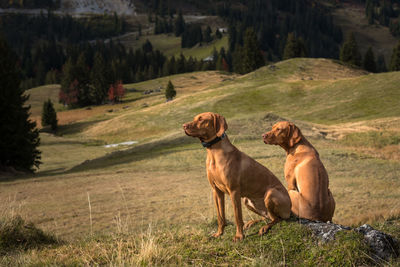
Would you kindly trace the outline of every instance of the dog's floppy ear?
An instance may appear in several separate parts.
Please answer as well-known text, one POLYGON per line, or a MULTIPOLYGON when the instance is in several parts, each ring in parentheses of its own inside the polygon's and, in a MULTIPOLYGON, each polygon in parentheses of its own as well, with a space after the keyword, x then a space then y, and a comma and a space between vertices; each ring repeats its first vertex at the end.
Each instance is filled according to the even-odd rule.
POLYGON ((289 126, 289 146, 292 147, 300 141, 302 137, 302 134, 299 128, 292 123, 290 121, 289 126))
POLYGON ((226 130, 228 129, 228 126, 224 117, 218 114, 214 113, 214 126, 216 131, 216 135, 219 137, 221 137, 226 130))

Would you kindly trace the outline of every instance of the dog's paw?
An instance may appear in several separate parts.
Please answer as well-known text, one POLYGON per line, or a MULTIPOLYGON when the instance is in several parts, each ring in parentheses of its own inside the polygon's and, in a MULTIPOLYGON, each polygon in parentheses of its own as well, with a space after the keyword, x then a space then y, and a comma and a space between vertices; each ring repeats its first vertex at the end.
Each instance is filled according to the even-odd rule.
POLYGON ((239 235, 241 234, 236 234, 233 239, 233 242, 238 242, 243 240, 244 239, 244 235, 243 234, 239 235))
POLYGON ((251 220, 247 222, 246 222, 243 228, 245 230, 249 229, 250 228, 254 225, 261 221, 262 220, 251 220))
POLYGON ((212 234, 212 237, 217 238, 223 235, 223 232, 219 232, 212 234))
POLYGON ((258 234, 261 236, 267 233, 271 227, 270 225, 266 225, 266 226, 261 227, 258 234))

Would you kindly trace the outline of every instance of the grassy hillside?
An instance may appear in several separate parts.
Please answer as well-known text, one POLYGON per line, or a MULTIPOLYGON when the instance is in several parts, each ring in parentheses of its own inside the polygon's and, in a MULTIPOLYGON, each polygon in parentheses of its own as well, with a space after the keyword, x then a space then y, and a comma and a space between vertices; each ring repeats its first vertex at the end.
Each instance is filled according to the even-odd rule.
MULTIPOLYGON (((181 126, 199 112, 208 111, 220 112, 228 120, 228 137, 238 148, 266 166, 284 182, 283 173, 285 154, 280 147, 264 145, 260 137, 276 120, 289 119, 295 122, 319 152, 330 177, 330 187, 337 203, 334 222, 349 225, 357 225, 368 222, 400 239, 400 181, 397 176, 400 165, 400 110, 399 73, 370 74, 343 66, 331 60, 319 59, 293 59, 262 68, 248 75, 238 76, 215 72, 203 72, 184 74, 128 85, 129 92, 123 104, 57 112, 61 122, 59 136, 42 134, 42 166, 35 176, 23 176, 1 177, 0 210, 7 214, 19 214, 45 231, 56 235, 64 242, 3 254, 0 263, 10 265, 39 265, 48 264, 65 265, 194 264, 201 265, 218 264, 241 265, 373 265, 359 236, 351 232, 344 234, 335 242, 325 245, 319 244, 305 228, 292 221, 280 224, 263 238, 253 235, 259 227, 250 229, 244 242, 237 244, 231 242, 234 229, 232 207, 227 199, 227 217, 230 222, 222 239, 214 240, 209 238, 210 233, 216 230, 214 206, 204 167, 206 154, 198 140, 185 136, 181 126), (169 79, 176 85, 177 98, 166 104, 163 91, 169 79), (108 148, 103 145, 138 140, 138 144, 108 148), (161 87, 161 91, 146 95, 142 92, 161 87)), ((44 94, 39 90, 31 90, 32 100, 44 94)), ((250 211, 243 210, 245 219, 256 218, 250 211)))
POLYGON ((124 37, 119 38, 120 41, 128 47, 130 47, 134 49, 141 48, 144 43, 148 40, 152 43, 154 49, 162 51, 166 56, 173 56, 177 57, 182 53, 185 57, 189 58, 191 56, 200 60, 212 55, 214 47, 218 52, 224 46, 226 50, 228 46, 228 36, 224 34, 223 38, 215 40, 208 44, 203 43, 201 46, 198 45, 192 48, 181 48, 181 37, 177 37, 172 33, 170 34, 146 35, 141 37, 137 40, 135 35, 128 35, 124 37))
POLYGON ((369 25, 365 13, 365 8, 364 4, 356 1, 352 1, 349 3, 342 1, 341 6, 333 10, 334 23, 341 27, 345 38, 349 33, 354 32, 360 51, 363 57, 369 46, 373 48, 375 55, 383 54, 388 67, 390 63, 390 59, 394 48, 398 41, 390 32, 388 27, 380 26, 377 21, 375 25, 369 25))

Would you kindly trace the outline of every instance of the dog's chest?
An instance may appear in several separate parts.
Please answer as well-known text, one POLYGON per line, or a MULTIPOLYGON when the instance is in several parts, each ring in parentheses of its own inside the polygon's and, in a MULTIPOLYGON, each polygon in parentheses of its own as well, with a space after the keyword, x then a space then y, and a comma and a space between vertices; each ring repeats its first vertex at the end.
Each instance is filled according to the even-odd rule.
POLYGON ((212 160, 207 160, 207 176, 209 181, 211 185, 216 187, 220 190, 226 193, 228 193, 227 186, 227 181, 226 176, 224 172, 224 168, 220 168, 222 167, 215 161, 211 159, 212 160))

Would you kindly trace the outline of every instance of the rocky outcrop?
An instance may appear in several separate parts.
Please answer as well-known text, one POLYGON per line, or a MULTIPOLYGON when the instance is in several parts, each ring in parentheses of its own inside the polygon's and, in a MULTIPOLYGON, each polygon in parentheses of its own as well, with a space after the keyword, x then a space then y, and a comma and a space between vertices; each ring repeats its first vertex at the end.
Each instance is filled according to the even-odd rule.
POLYGON ((355 229, 354 230, 364 235, 365 240, 371 248, 374 253, 374 258, 379 260, 380 259, 388 260, 391 257, 399 257, 399 246, 400 242, 391 236, 380 231, 376 230, 369 225, 365 224, 355 229))
POLYGON ((392 257, 398 257, 399 255, 400 242, 391 236, 375 229, 369 225, 365 224, 357 228, 352 228, 350 227, 332 223, 327 223, 303 219, 299 219, 299 223, 303 224, 310 228, 314 235, 318 237, 322 242, 328 242, 334 239, 337 232, 346 230, 347 231, 355 231, 363 235, 365 241, 371 249, 372 253, 372 257, 377 261, 384 260, 388 260, 392 257))
POLYGON ((132 0, 61 0, 61 9, 69 13, 76 14, 87 13, 102 14, 107 13, 111 14, 115 12, 119 15, 134 15, 134 6, 132 0))

